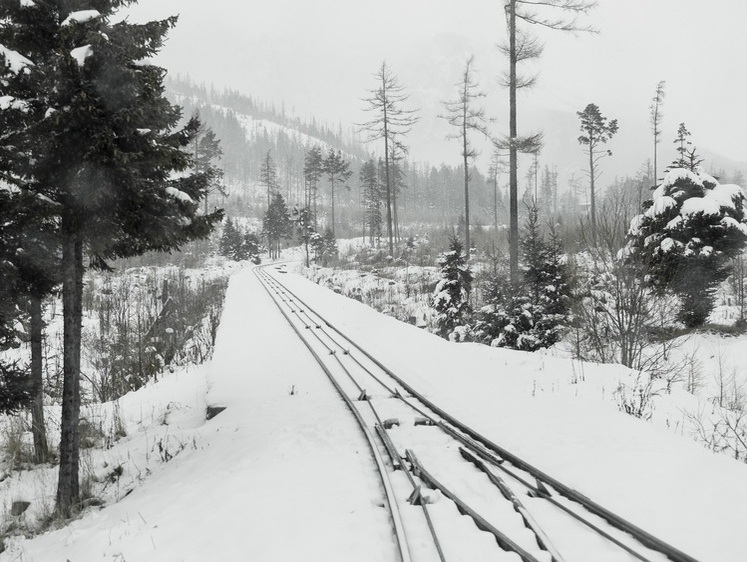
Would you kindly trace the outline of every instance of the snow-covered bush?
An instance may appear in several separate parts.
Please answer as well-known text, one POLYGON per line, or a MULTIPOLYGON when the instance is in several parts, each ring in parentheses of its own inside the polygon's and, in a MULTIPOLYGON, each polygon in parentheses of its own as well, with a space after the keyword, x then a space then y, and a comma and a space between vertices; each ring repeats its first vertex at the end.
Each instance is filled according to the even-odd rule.
POLYGON ((678 318, 688 327, 700 326, 705 322, 714 305, 714 295, 717 285, 728 277, 732 259, 739 255, 747 243, 747 220, 744 207, 745 196, 740 186, 721 184, 698 168, 681 167, 669 169, 661 185, 654 191, 652 200, 644 203, 644 212, 632 219, 625 254, 630 261, 641 265, 646 281, 660 292, 670 291, 680 297, 682 304, 678 318))

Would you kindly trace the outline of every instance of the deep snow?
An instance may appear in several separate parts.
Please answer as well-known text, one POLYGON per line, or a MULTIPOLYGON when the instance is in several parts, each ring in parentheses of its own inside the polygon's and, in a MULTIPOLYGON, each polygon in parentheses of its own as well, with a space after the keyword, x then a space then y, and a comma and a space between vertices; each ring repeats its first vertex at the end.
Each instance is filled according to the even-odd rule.
MULTIPOLYGON (((15 541, 0 561, 170 560, 336 561, 393 559, 393 545, 372 466, 359 431, 321 371, 314 364, 248 268, 232 277, 212 363, 174 375, 123 398, 120 407, 129 420, 137 410, 164 408, 171 402, 190 405, 176 408, 166 427, 156 422, 142 428, 128 427, 127 446, 136 452, 156 443, 151 433, 159 427, 189 444, 183 452, 158 465, 120 502, 89 511, 69 526, 34 539, 15 541), (211 421, 204 422, 204 403, 228 407, 211 421)), ((747 542, 742 526, 747 519, 747 466, 709 452, 686 437, 619 412, 613 394, 621 383, 632 384, 635 374, 619 366, 589 364, 472 344, 455 344, 388 317, 291 273, 279 277, 400 375, 435 401, 504 447, 703 562, 735 562, 743 560, 747 542)), ((126 464, 124 479, 134 469, 126 464)), ((588 561, 601 559, 591 552, 588 561)))

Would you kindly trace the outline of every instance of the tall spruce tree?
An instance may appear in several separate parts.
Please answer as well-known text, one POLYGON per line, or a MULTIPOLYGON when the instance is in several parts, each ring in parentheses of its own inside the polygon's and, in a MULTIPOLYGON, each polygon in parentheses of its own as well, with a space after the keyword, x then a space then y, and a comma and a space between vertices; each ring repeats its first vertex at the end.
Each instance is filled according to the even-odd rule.
POLYGON ((459 339, 455 333, 460 327, 468 326, 472 310, 469 300, 469 296, 472 288, 473 274, 466 261, 462 243, 456 236, 451 236, 449 250, 441 255, 437 261, 440 271, 440 278, 433 292, 432 305, 436 312, 437 334, 447 339, 459 339))
POLYGON ((519 89, 530 87, 535 83, 536 76, 524 77, 518 73, 518 66, 521 62, 538 58, 542 52, 542 46, 536 38, 519 27, 520 22, 555 30, 568 32, 591 31, 590 27, 577 24, 577 16, 588 13, 597 3, 593 0, 505 0, 504 8, 508 34, 507 42, 500 47, 509 60, 509 69, 502 82, 509 90, 509 137, 501 144, 509 153, 509 248, 510 278, 512 283, 518 282, 519 276, 518 264, 519 260, 518 185, 518 153, 526 152, 539 145, 542 138, 536 135, 518 136, 517 101, 517 93, 519 89))
POLYGON ((317 228, 317 214, 318 184, 324 172, 324 158, 320 146, 314 146, 306 152, 304 163, 304 173, 305 187, 304 206, 310 211, 314 230, 317 228))
MULTIPOLYGON (((90 267, 107 267, 108 261, 153 250, 174 250, 189 240, 207 236, 223 213, 218 211, 205 216, 197 207, 206 194, 209 177, 205 174, 188 174, 193 163, 187 147, 201 126, 195 118, 179 129, 180 111, 164 97, 164 70, 150 63, 177 18, 138 24, 116 17, 119 9, 134 2, 119 0, 82 0, 74 2, 5 2, 0 5, 0 44, 29 61, 23 75, 28 96, 16 102, 25 105, 27 118, 16 131, 18 151, 31 159, 20 189, 53 204, 57 218, 57 242, 62 260, 63 336, 64 354, 59 477, 56 509, 61 516, 68 516, 78 508, 80 498, 79 477, 80 357, 81 344, 83 276, 87 259, 90 267)), ((5 65, 8 88, 15 88, 18 81, 5 65)), ((15 95, 4 88, 3 95, 15 95)))
POLYGON ((293 233, 293 224, 285 201, 280 193, 274 193, 269 207, 263 219, 263 232, 268 241, 268 251, 271 259, 278 259, 280 251, 280 242, 284 239, 292 237, 293 233))
POLYGON ((362 165, 359 173, 359 177, 362 193, 362 200, 364 216, 364 238, 365 236, 365 228, 368 227, 369 237, 369 242, 372 244, 381 237, 381 227, 382 223, 381 208, 381 196, 380 181, 376 160, 370 159, 362 165))

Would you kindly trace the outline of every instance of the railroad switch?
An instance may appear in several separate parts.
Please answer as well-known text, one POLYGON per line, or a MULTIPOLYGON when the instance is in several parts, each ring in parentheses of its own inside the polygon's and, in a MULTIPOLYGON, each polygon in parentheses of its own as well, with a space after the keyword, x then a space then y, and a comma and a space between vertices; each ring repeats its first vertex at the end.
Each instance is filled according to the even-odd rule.
POLYGON ((363 389, 357 399, 359 401, 368 401, 370 398, 367 394, 365 389, 363 389))
POLYGON ((422 505, 428 502, 425 502, 421 492, 421 487, 419 484, 413 491, 407 499, 407 502, 413 505, 418 506, 422 505))
POLYGON ((434 421, 430 418, 422 417, 417 417, 414 421, 414 425, 417 426, 432 426, 436 425, 434 421))
POLYGON ((343 355, 349 355, 349 350, 343 350, 343 355))
POLYGON ((388 419, 383 421, 383 426, 386 430, 391 429, 395 425, 399 427, 400 425, 400 420, 396 418, 390 418, 388 419))
POLYGON ((536 487, 540 494, 545 497, 551 497, 551 494, 552 495, 550 491, 540 480, 536 480, 536 487))
POLYGON ((321 325, 316 324, 318 325, 314 326, 317 328, 315 329, 321 329, 321 325))

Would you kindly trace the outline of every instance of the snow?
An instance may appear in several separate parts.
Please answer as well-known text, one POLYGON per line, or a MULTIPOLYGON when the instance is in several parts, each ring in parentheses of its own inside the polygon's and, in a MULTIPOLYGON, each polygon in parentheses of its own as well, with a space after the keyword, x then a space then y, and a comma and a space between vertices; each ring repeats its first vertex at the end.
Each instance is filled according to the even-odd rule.
POLYGON ((170 186, 166 188, 166 193, 172 197, 178 200, 189 203, 194 203, 194 200, 186 193, 176 188, 170 186))
POLYGON ((13 50, 7 48, 0 43, 0 52, 5 58, 5 62, 12 73, 17 74, 22 71, 28 72, 28 67, 34 64, 27 58, 13 50))
POLYGON ((70 54, 77 62, 78 66, 82 68, 85 64, 86 59, 93 54, 93 49, 91 44, 76 48, 71 50, 70 54))
POLYGON ((101 17, 100 11, 95 10, 82 10, 80 11, 73 12, 61 23, 61 27, 65 27, 74 23, 85 23, 94 19, 101 17))
POLYGON ((6 96, 0 96, 0 110, 16 109, 24 112, 28 112, 28 104, 25 100, 20 100, 12 96, 6 96))
MULTIPOLYGON (((15 539, 0 561, 87 560, 222 560, 363 562, 395 559, 389 525, 362 436, 322 372, 313 363, 249 268, 231 278, 212 362, 200 368, 178 372, 121 399, 119 406, 127 422, 128 437, 108 454, 140 461, 159 438, 189 444, 180 455, 148 469, 153 473, 135 486, 134 465, 125 463, 125 477, 134 483, 131 493, 100 510, 90 510, 67 527, 30 540, 15 539), (210 421, 204 419, 205 404, 225 406, 226 410, 210 421), (178 405, 166 427, 156 422, 171 401, 178 405)), ((747 516, 747 465, 713 454, 672 429, 682 415, 675 395, 661 397, 656 416, 666 416, 666 423, 650 424, 619 412, 615 397, 620 387, 636 385, 636 374, 620 366, 592 364, 478 345, 452 343, 386 316, 291 273, 275 275, 415 387, 490 438, 598 502, 704 562, 743 561, 747 540, 742 528, 747 516)), ((473 525, 456 514, 448 501, 433 493, 433 510, 440 523, 451 522, 451 536, 464 536, 473 525)), ((494 541, 486 539, 463 552, 463 560, 497 560, 494 541)), ((567 560, 615 560, 599 553, 581 553, 567 560)), ((440 453, 425 442, 420 460, 427 464, 440 453)), ((541 509, 541 500, 523 499, 530 509, 541 509)), ((404 425, 393 432, 395 436, 414 429, 404 425)))
MULTIPOLYGON (((703 182, 700 176, 693 171, 683 168, 671 168, 665 175, 663 182, 659 187, 664 188, 676 185, 677 182, 683 180, 687 180, 694 184, 703 187, 703 182)), ((656 197, 659 188, 658 187, 653 196, 656 197)))

